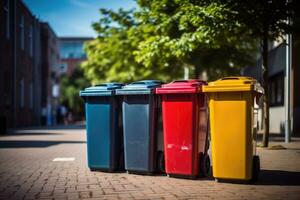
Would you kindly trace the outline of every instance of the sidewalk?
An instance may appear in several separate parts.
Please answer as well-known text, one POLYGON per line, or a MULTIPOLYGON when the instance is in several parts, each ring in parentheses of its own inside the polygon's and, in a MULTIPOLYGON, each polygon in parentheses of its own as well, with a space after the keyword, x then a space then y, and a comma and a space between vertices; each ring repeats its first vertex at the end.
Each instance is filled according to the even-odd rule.
POLYGON ((271 141, 270 146, 281 145, 287 149, 273 150, 258 148, 258 153, 261 159, 262 170, 259 181, 255 184, 244 184, 218 183, 212 180, 201 179, 195 180, 169 178, 162 175, 151 176, 131 175, 124 173, 112 173, 90 172, 86 165, 86 153, 85 130, 78 127, 67 127, 47 129, 33 129, 19 130, 8 135, 0 136, 0 199, 290 199, 300 199, 300 138, 293 138, 293 142, 286 144, 282 142, 275 142, 271 141), (66 158, 72 161, 52 161, 56 158, 66 158))

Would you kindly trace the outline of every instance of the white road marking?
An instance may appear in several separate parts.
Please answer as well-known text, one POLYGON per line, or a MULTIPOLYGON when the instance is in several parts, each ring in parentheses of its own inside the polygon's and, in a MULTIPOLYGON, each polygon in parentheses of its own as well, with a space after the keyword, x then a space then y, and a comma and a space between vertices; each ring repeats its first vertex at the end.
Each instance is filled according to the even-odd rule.
POLYGON ((56 162, 62 162, 75 161, 75 158, 73 157, 64 157, 66 158, 62 157, 58 157, 60 158, 55 158, 51 161, 56 162))

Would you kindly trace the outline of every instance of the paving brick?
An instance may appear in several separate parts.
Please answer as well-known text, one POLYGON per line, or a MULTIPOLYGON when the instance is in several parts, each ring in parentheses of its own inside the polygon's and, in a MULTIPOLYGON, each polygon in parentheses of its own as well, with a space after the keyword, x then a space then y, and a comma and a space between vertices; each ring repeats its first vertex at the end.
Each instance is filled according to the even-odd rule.
POLYGON ((95 198, 99 198, 104 196, 105 195, 104 192, 100 191, 92 191, 91 193, 91 197, 95 198))
POLYGON ((90 192, 79 192, 80 199, 81 198, 91 198, 92 197, 92 193, 90 192))
POLYGON ((80 199, 80 197, 79 193, 67 193, 67 195, 68 199, 72 199, 70 200, 75 199, 73 200, 77 199, 80 199))
POLYGON ((293 138, 293 143, 271 142, 270 146, 279 144, 288 147, 284 150, 271 150, 258 148, 258 154, 260 154, 262 170, 259 182, 252 184, 217 183, 213 180, 199 179, 194 180, 170 178, 162 175, 158 176, 146 176, 118 173, 90 172, 86 165, 86 151, 85 134, 84 130, 70 130, 66 129, 56 130, 38 130, 49 133, 44 135, 35 135, 29 134, 4 136, 0 136, 0 141, 3 142, 10 140, 18 142, 20 147, 18 148, 0 148, 0 199, 73 199, 168 199, 252 199, 300 199, 300 150, 300 138, 293 138), (30 141, 35 140, 48 141, 53 140, 62 142, 58 145, 50 146, 46 148, 32 147, 22 147, 22 141, 30 141), (75 161, 69 162, 51 162, 55 157, 75 157, 75 161), (83 143, 72 143, 72 141, 78 141, 83 143), (59 130, 60 135, 54 133, 59 130))

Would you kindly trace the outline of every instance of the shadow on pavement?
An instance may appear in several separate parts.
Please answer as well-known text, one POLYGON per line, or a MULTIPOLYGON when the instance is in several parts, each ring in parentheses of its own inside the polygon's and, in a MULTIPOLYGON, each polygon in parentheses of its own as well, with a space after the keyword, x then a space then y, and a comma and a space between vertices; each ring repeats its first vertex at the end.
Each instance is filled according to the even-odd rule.
MULTIPOLYGON (((63 135, 65 134, 64 131, 81 130, 85 130, 86 127, 85 124, 74 124, 72 125, 66 125, 48 126, 30 127, 26 127, 13 129, 9 129, 5 132, 7 133, 0 133, 0 137, 14 136, 18 136, 37 135, 63 135)), ((79 132, 75 132, 73 133, 77 133, 79 132)))
POLYGON ((83 141, 23 141, 14 140, 12 141, 7 140, 5 141, 0 141, 0 149, 3 148, 40 148, 49 147, 54 145, 63 144, 83 144, 87 142, 83 141))
POLYGON ((87 128, 85 127, 87 126, 83 123, 79 124, 75 124, 65 125, 45 126, 44 126, 26 127, 16 128, 12 129, 8 129, 6 132, 6 134, 9 134, 17 132, 22 132, 35 131, 39 131, 41 132, 49 130, 79 130, 87 128))
POLYGON ((40 127, 40 128, 52 130, 70 130, 85 129, 86 127, 86 125, 84 124, 73 124, 71 125, 64 125, 50 126, 40 127))
MULTIPOLYGON (((283 134, 270 133, 269 136, 269 141, 272 142, 284 142, 285 140, 285 135, 283 134)), ((263 137, 263 134, 259 133, 258 135, 257 133, 257 141, 261 142, 263 137)), ((300 136, 300 134, 296 135, 292 135, 292 138, 294 138, 298 140, 299 140, 300 136)))
POLYGON ((272 185, 291 186, 296 186, 300 185, 300 172, 289 171, 275 170, 263 170, 260 172, 259 181, 254 184, 257 185, 272 185))
POLYGON ((18 131, 14 132, 9 132, 5 134, 1 135, 0 136, 1 137, 17 136, 30 136, 30 135, 34 136, 37 135, 35 136, 48 135, 64 135, 64 133, 50 132, 40 132, 24 131, 18 131))

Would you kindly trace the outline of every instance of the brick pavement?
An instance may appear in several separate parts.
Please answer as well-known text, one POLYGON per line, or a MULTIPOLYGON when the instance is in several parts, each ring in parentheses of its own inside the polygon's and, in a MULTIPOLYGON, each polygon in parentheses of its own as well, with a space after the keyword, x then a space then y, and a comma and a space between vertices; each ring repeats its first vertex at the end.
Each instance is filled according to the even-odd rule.
POLYGON ((259 182, 255 184, 246 184, 218 183, 212 180, 202 179, 193 180, 183 179, 169 178, 163 175, 148 176, 136 175, 129 175, 125 173, 112 173, 90 172, 86 166, 86 155, 85 130, 71 126, 71 127, 60 129, 32 129, 15 131, 8 135, 0 136, 0 199, 300 199, 300 138, 293 138, 294 142, 287 144, 277 142, 270 145, 280 144, 288 148, 283 150, 271 150, 259 148, 257 153, 261 156, 262 171, 259 182), (74 157, 75 161, 61 162, 53 162, 53 159, 59 157, 74 157))

